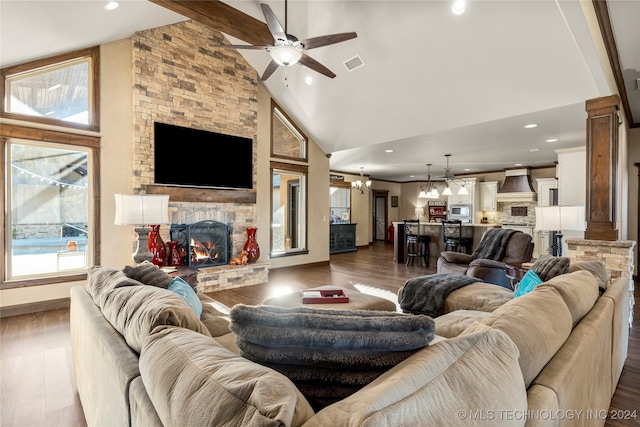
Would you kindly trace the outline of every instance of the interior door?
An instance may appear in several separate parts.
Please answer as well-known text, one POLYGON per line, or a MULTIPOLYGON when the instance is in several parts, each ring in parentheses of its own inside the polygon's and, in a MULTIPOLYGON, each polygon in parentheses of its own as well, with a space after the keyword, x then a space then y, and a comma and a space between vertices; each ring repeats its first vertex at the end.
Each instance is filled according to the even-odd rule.
POLYGON ((379 240, 386 241, 386 206, 387 200, 386 196, 375 196, 375 234, 374 239, 379 240))

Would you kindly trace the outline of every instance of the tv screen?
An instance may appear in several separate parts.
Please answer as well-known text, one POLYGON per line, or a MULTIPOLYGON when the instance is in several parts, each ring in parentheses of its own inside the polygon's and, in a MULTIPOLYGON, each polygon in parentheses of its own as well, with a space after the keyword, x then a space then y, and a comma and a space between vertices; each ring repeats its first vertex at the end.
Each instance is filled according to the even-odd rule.
POLYGON ((154 127, 154 180, 156 184, 178 186, 204 187, 226 189, 252 189, 253 179, 253 170, 252 139, 196 129, 155 122, 154 127))

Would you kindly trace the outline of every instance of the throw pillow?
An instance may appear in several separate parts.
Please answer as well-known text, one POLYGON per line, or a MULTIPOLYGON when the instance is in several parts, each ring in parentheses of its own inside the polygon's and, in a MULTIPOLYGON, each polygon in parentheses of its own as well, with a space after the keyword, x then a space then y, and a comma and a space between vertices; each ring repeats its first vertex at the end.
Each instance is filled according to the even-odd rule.
POLYGON ((123 272, 129 277, 143 283, 144 284, 164 288, 166 289, 171 281, 171 277, 154 264, 148 261, 146 261, 134 266, 124 266, 123 272))
POLYGON ((236 341, 242 355, 246 358, 274 369, 290 378, 316 411, 352 394, 386 371, 431 342, 435 334, 435 325, 433 319, 424 315, 411 315, 394 312, 363 310, 329 309, 306 307, 283 308, 274 306, 251 306, 237 304, 230 311, 230 328, 236 335, 236 341))
POLYGON ((529 270, 523 277, 519 283, 517 288, 514 294, 514 298, 524 295, 532 291, 535 287, 544 282, 533 270, 529 270))
POLYGON ((185 281, 181 277, 177 277, 172 279, 168 287, 168 290, 174 292, 184 300, 191 308, 199 319, 201 317, 203 309, 202 304, 193 288, 185 281))
POLYGON ((568 257, 556 257, 548 255, 544 255, 536 260, 531 267, 531 270, 535 271, 538 276, 545 282, 559 275, 564 274, 569 270, 570 260, 568 257))

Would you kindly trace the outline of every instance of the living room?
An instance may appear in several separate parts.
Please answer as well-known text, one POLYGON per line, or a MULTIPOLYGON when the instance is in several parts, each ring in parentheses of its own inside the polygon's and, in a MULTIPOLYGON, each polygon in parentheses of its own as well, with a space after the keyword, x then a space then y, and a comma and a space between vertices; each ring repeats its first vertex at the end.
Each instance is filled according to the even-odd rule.
MULTIPOLYGON (((120 267, 131 264, 131 254, 134 238, 131 228, 113 225, 115 210, 112 194, 132 194, 152 183, 152 177, 144 172, 149 171, 148 141, 151 124, 148 119, 191 125, 195 119, 190 119, 193 108, 188 105, 182 106, 176 101, 185 97, 183 89, 173 86, 171 78, 180 79, 184 64, 161 64, 145 52, 158 49, 170 55, 171 43, 165 43, 170 38, 176 45, 187 44, 194 37, 217 40, 221 36, 198 24, 186 23, 137 33, 133 38, 102 44, 100 50, 101 77, 100 82, 101 116, 100 139, 100 187, 97 210, 100 221, 99 264, 120 267), (168 108, 150 93, 157 89, 159 82, 166 82, 166 89, 175 102, 168 108)), ((227 220, 236 225, 238 242, 244 238, 243 227, 254 226, 258 228, 258 240, 261 247, 270 248, 269 232, 271 223, 270 194, 271 159, 269 146, 272 97, 257 80, 254 69, 236 52, 228 51, 211 62, 207 54, 191 51, 186 62, 203 60, 207 76, 194 82, 199 91, 200 85, 215 87, 213 91, 206 89, 207 97, 199 108, 197 121, 215 123, 227 132, 255 139, 255 204, 238 206, 235 202, 171 202, 172 222, 181 223, 192 217, 227 220), (242 117, 228 114, 239 110, 242 117)), ((308 194, 313 194, 308 199, 308 253, 295 256, 269 259, 272 269, 329 263, 328 220, 330 162, 325 153, 310 139, 308 143, 308 194)), ((26 307, 54 307, 68 300, 70 288, 84 281, 62 282, 31 287, 4 288, 0 291, 3 312, 18 313, 26 307)), ((390 221, 398 221, 413 213, 417 183, 404 184, 373 180, 373 188, 399 195, 402 203, 395 210, 390 206, 390 221)), ((369 198, 368 194, 353 204, 352 221, 362 225, 358 230, 358 246, 365 247, 373 242, 369 198)), ((636 131, 629 138, 630 153, 625 166, 628 171, 636 154, 632 142, 638 140, 636 131)), ((628 182, 628 199, 621 204, 632 210, 634 205, 633 184, 628 182)), ((212 155, 212 168, 224 169, 220 163, 212 155)), ((356 181, 359 177, 355 174, 344 174, 347 181, 356 181)), ((162 230, 166 241, 169 230, 166 226, 162 230)), ((263 256, 267 259, 268 249, 263 256)))

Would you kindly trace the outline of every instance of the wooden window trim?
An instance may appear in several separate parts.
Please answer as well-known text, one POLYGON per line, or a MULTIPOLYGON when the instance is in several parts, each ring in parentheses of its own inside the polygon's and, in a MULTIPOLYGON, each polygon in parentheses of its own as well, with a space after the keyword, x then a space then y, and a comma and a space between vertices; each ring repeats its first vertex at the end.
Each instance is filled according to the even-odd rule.
POLYGON ((308 157, 309 141, 306 135, 290 117, 285 111, 285 110, 276 103, 275 100, 271 99, 271 108, 270 112, 271 118, 270 143, 270 154, 272 158, 276 158, 288 160, 293 160, 297 161, 308 162, 308 157), (278 119, 273 111, 277 108, 283 116, 296 131, 302 136, 305 141, 305 157, 292 157, 274 153, 274 141, 273 134, 275 126, 274 125, 274 121, 278 119))
POLYGON ((38 60, 0 69, 0 76, 2 80, 0 87, 0 98, 2 102, 0 106, 0 117, 4 118, 36 123, 47 124, 69 128, 96 131, 100 130, 99 115, 100 96, 99 93, 100 82, 99 73, 100 66, 99 61, 99 47, 92 47, 38 60), (87 58, 91 58, 92 70, 91 68, 92 77, 91 88, 92 92, 90 102, 90 124, 85 124, 75 123, 44 117, 36 117, 22 114, 7 112, 5 107, 6 85, 7 78, 20 73, 26 72, 76 59, 87 58))
MULTIPOLYGON (((92 177, 93 228, 92 232, 93 240, 93 259, 88 261, 88 266, 100 264, 100 182, 99 178, 100 164, 99 150, 100 146, 100 138, 98 137, 34 128, 18 125, 3 124, 0 127, 0 164, 4 165, 6 161, 6 140, 11 138, 43 142, 50 142, 89 148, 92 156, 92 177)), ((0 289, 7 289, 86 280, 88 274, 84 273, 70 275, 54 276, 30 279, 22 279, 7 281, 4 253, 0 260, 1 278, 0 289)), ((2 226, 0 233, 3 249, 5 240, 5 232, 8 228, 7 217, 3 208, 0 214, 0 222, 2 226)), ((5 201, 5 185, 0 185, 0 198, 5 201)), ((3 169, 3 181, 6 182, 6 177, 3 169)))

